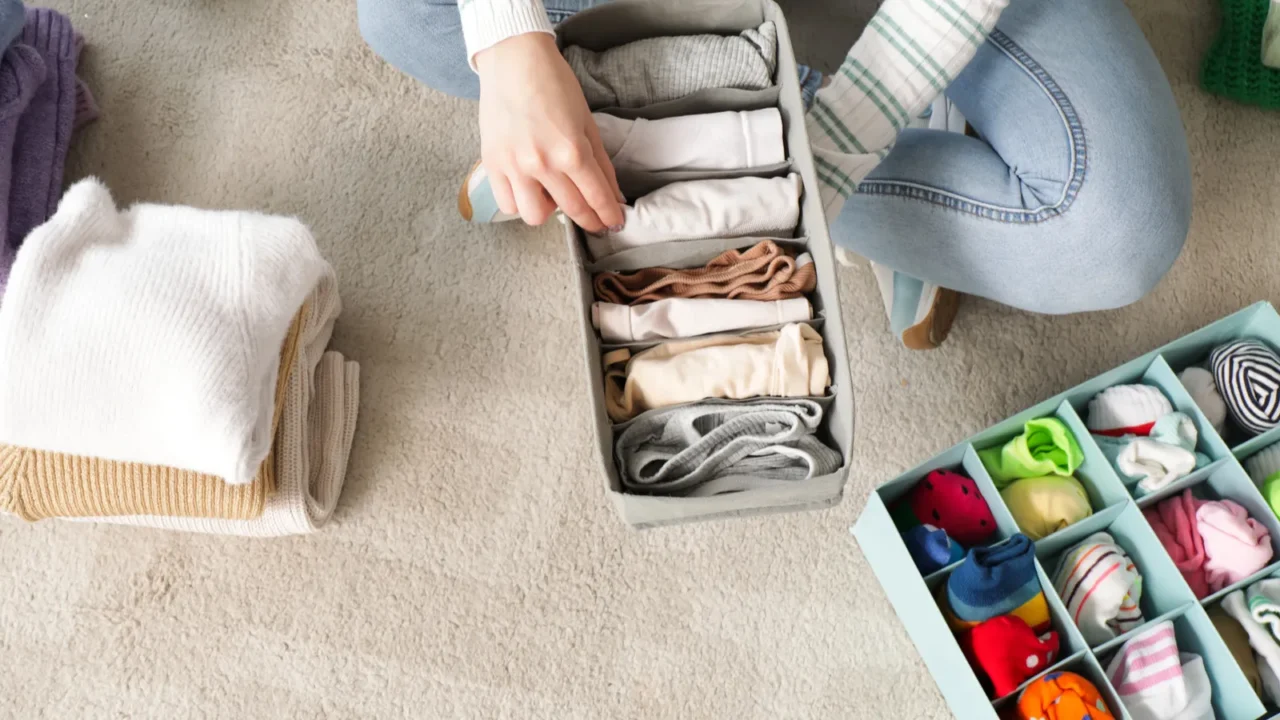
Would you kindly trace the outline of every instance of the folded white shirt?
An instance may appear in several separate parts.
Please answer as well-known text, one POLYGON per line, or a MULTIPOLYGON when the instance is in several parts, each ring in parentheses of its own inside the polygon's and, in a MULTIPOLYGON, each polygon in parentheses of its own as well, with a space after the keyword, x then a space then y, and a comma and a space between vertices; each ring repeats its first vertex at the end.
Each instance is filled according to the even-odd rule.
POLYGON ((597 301, 592 307, 592 321, 604 341, 617 343, 686 337, 811 320, 812 311, 808 299, 798 298, 772 301, 673 298, 632 306, 597 301))
POLYGON ((786 161, 781 114, 776 107, 758 110, 719 112, 651 120, 619 118, 605 113, 594 114, 603 144, 615 167, 619 169, 645 171, 684 170, 735 170, 776 164, 786 161))
POLYGON ((785 177, 767 178, 753 177, 683 181, 670 184, 637 199, 634 205, 624 205, 625 225, 620 231, 587 235, 587 245, 593 257, 597 259, 631 248, 671 241, 752 236, 767 237, 792 237, 798 224, 802 184, 798 174, 793 173, 785 177))

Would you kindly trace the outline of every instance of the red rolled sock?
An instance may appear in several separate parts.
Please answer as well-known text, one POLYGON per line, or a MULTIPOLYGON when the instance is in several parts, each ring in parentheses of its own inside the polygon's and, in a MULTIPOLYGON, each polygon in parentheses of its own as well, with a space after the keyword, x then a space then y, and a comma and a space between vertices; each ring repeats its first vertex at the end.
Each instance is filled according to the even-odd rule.
POLYGON ((1052 630, 1039 638, 1025 621, 1015 616, 1005 615, 992 618, 959 635, 960 644, 971 664, 980 677, 984 675, 990 680, 996 698, 1003 697, 1015 691, 1021 683, 1048 668, 1056 658, 1059 648, 1059 636, 1052 630))

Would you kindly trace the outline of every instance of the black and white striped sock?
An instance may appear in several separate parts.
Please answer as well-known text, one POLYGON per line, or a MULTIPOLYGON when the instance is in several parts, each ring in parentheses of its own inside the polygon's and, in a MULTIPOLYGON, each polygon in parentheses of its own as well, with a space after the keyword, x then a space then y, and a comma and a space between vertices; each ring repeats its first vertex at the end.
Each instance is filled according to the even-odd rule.
POLYGON ((1256 341, 1243 340, 1226 344, 1215 349, 1210 355, 1210 363, 1218 389, 1233 419, 1244 429, 1257 435, 1280 425, 1280 357, 1268 347, 1256 341))

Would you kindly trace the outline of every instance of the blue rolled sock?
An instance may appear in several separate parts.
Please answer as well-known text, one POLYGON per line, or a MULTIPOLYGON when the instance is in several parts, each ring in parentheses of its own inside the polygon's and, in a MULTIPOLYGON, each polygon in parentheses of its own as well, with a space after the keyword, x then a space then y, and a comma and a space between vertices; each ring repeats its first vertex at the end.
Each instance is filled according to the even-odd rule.
POLYGON ((902 533, 903 540, 915 563, 922 574, 927 575, 964 558, 964 549, 948 536, 945 531, 929 525, 919 525, 902 533))
POLYGON ((1009 614, 1034 598, 1042 591, 1035 567, 1034 543, 1024 535, 1018 533, 1005 543, 992 547, 977 547, 970 550, 966 560, 950 575, 947 585, 947 595, 951 610, 958 619, 969 622, 979 622, 1001 615, 1009 614))

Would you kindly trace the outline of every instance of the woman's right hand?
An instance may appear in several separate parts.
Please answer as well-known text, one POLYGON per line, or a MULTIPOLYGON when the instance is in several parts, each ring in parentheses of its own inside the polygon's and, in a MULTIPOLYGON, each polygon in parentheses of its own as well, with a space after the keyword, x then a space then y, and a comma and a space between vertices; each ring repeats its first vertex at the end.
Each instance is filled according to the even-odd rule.
POLYGON ((623 222, 622 199, 615 173, 577 79, 548 33, 529 33, 511 37, 477 54, 475 59, 480 78, 480 126, 483 162, 500 211, 509 215, 519 214, 528 224, 541 225, 558 207, 577 224, 591 233, 620 228, 623 222))

